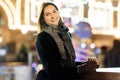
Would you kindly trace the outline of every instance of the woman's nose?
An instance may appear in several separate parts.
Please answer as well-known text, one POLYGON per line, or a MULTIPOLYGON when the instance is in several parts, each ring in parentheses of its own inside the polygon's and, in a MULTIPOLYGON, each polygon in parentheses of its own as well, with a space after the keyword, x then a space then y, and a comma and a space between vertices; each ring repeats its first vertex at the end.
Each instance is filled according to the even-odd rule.
POLYGON ((55 15, 53 14, 51 14, 51 18, 54 19, 55 15))

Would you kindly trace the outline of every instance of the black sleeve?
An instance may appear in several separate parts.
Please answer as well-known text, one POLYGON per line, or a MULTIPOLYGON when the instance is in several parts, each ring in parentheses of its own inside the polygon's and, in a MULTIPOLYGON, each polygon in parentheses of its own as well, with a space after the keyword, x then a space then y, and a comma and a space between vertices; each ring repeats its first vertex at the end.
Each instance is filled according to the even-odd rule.
POLYGON ((38 53, 42 63, 43 63, 43 65, 48 75, 51 75, 60 76, 58 77, 62 76, 66 77, 67 74, 70 78, 71 75, 71 77, 77 74, 77 68, 75 67, 61 67, 60 62, 61 56, 60 58, 59 50, 56 43, 55 42, 51 36, 52 35, 47 34, 49 33, 43 32, 39 34, 37 38, 36 45, 38 53))

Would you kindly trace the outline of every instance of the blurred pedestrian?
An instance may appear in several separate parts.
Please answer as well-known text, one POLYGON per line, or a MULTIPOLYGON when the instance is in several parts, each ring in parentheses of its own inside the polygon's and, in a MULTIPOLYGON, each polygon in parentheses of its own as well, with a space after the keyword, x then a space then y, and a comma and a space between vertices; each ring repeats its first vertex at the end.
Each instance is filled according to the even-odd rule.
POLYGON ((97 60, 100 68, 104 68, 104 61, 103 61, 105 56, 107 52, 107 46, 102 46, 101 48, 100 46, 100 51, 101 51, 98 55, 97 60))
POLYGON ((105 67, 120 67, 120 41, 118 40, 114 40, 113 43, 113 47, 108 51, 106 55, 105 54, 104 63, 105 67))

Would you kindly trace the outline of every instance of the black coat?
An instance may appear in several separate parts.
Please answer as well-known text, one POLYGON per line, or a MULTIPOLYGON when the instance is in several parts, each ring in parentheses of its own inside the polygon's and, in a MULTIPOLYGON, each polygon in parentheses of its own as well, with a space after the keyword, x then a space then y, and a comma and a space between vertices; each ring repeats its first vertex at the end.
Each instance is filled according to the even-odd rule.
MULTIPOLYGON (((70 66, 70 62, 69 59, 65 60, 65 63, 67 63, 67 65, 63 67, 62 65, 61 67, 61 59, 62 59, 58 48, 56 43, 52 37, 51 35, 46 32, 42 31, 44 32, 42 32, 39 34, 38 34, 36 42, 36 45, 39 56, 44 68, 46 76, 48 79, 49 80, 75 80, 75 79, 77 76, 77 68, 75 66, 71 65, 70 66)), ((42 77, 40 73, 40 76, 39 74, 37 75, 42 77)), ((42 80, 46 80, 45 78, 42 80)))

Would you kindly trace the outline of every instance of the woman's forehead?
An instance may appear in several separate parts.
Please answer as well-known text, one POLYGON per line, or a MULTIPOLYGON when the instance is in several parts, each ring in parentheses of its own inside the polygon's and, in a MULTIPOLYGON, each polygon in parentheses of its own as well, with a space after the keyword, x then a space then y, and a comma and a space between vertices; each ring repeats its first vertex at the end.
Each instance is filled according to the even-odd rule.
POLYGON ((44 12, 48 12, 52 10, 56 10, 56 7, 52 5, 48 5, 44 8, 44 12))

